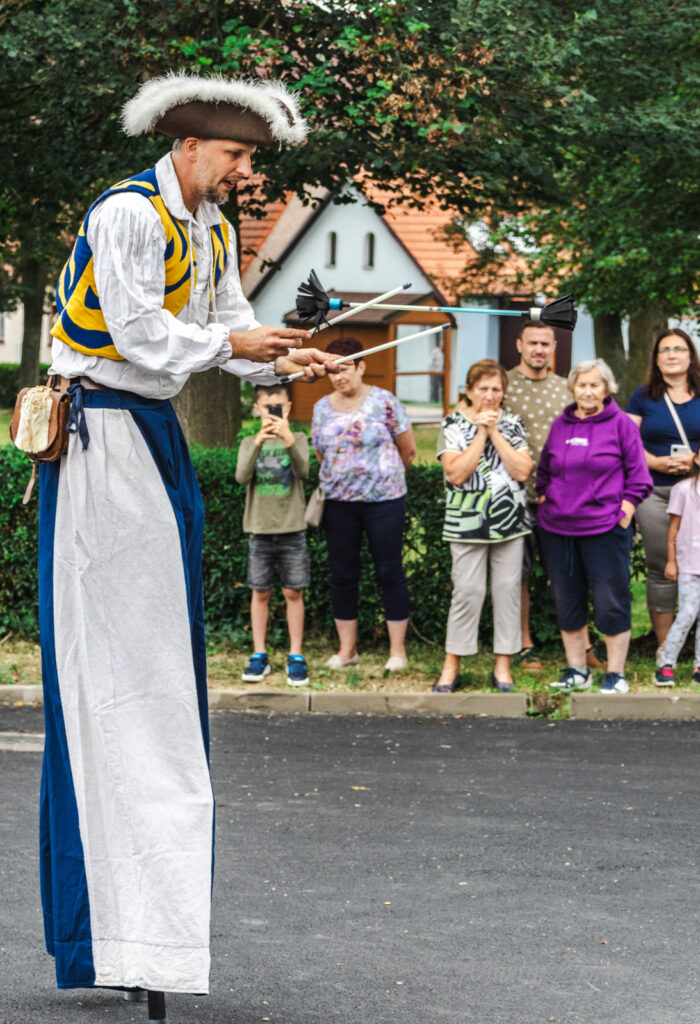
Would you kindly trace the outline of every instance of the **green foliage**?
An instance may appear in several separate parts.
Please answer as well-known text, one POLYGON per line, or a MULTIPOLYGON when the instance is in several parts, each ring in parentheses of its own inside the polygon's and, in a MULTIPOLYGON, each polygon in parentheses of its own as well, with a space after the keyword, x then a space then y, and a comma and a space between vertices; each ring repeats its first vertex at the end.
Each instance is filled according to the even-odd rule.
MULTIPOLYGON (((206 616, 209 632, 239 643, 249 637, 249 591, 246 584, 247 540, 242 530, 245 491, 234 481, 237 450, 194 448, 192 454, 206 510, 205 540, 203 566, 206 616)), ((449 546, 441 540, 444 505, 442 470, 436 466, 412 466, 407 473, 407 526, 404 551, 404 563, 412 601, 412 623, 418 635, 441 649, 451 594, 451 562, 449 546)), ((37 500, 24 507, 20 502, 31 470, 27 459, 11 445, 0 449, 0 523, 3 542, 0 569, 0 633, 10 631, 32 639, 38 632, 36 574, 37 500)), ((307 633, 319 636, 334 636, 334 626, 329 600, 329 572, 323 529, 310 529, 307 533, 311 567, 311 585, 306 595, 307 633)), ((385 643, 384 609, 366 544, 363 549, 360 588, 359 634, 364 645, 385 643)), ((539 644, 546 648, 558 639, 549 589, 540 572, 532 578, 538 600, 533 602, 533 630, 539 644)), ((281 643, 286 635, 285 606, 278 589, 271 602, 270 635, 272 643, 281 643)), ((492 618, 488 601, 481 622, 481 641, 488 650, 492 643, 492 618)), ((314 459, 305 485, 308 494, 317 485, 318 467, 314 459)))
POLYGON ((37 526, 36 503, 29 506, 22 505, 22 498, 31 473, 31 466, 25 455, 10 444, 0 449, 0 633, 12 632, 28 638, 34 638, 38 635, 37 584, 37 526))
MULTIPOLYGON (((20 369, 18 364, 6 363, 0 363, 0 408, 14 410, 15 401, 19 390, 20 369)), ((43 364, 40 368, 42 380, 46 380, 46 374, 49 368, 47 364, 43 364)), ((1 442, 4 443, 4 437, 1 442)))
MULTIPOLYGON (((523 144, 540 136, 533 153, 543 166, 540 200, 528 202, 526 179, 514 184, 511 200, 496 207, 500 213, 487 255, 497 255, 497 243, 504 243, 503 258, 514 243, 529 265, 528 275, 536 275, 547 289, 556 290, 564 282, 593 313, 637 316, 652 308, 668 316, 685 314, 700 298, 700 248, 696 231, 700 213, 700 63, 698 59, 698 0, 682 0, 670 6, 665 0, 606 0, 582 11, 574 6, 526 0, 517 8, 517 33, 513 32, 510 3, 505 0, 460 0, 459 10, 471 30, 479 30, 489 53, 487 77, 504 87, 510 76, 514 95, 531 98, 523 133, 523 144)), ((504 109, 500 114, 506 133, 516 126, 504 109)), ((497 104, 502 94, 500 87, 495 94, 497 104)))

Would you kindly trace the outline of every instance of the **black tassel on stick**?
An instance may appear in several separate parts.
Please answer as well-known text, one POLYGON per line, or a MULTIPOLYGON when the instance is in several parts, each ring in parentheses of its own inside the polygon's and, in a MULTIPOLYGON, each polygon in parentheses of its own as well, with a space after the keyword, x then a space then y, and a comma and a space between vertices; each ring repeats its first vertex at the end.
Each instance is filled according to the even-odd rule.
POLYGON ((328 324, 326 316, 330 308, 330 300, 314 270, 312 269, 307 280, 300 285, 296 299, 296 306, 298 314, 301 320, 307 322, 313 321, 317 331, 322 324, 328 324))
POLYGON ((536 309, 532 309, 525 315, 538 320, 543 324, 555 328, 562 328, 573 331, 577 321, 577 312, 574 305, 574 298, 572 294, 567 294, 553 300, 539 310, 539 315, 535 317, 536 309))

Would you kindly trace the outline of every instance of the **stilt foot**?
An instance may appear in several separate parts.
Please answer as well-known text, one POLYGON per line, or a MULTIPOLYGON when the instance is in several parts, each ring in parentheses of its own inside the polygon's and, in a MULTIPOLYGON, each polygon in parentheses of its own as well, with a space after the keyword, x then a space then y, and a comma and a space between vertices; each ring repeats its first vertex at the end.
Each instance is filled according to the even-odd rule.
POLYGON ((147 994, 148 1002, 148 1018, 149 1024, 168 1024, 165 1003, 165 996, 163 992, 155 992, 149 990, 147 994))
POLYGON ((146 1002, 148 997, 147 990, 140 988, 124 990, 123 997, 125 1001, 134 1002, 146 1002))

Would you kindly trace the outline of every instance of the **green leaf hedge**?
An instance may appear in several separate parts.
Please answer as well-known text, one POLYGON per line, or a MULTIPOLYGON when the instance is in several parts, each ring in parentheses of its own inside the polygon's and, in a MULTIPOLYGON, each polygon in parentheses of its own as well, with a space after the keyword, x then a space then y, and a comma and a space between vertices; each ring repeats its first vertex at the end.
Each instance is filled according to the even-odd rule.
MULTIPOLYGON (((193 446, 192 455, 206 509, 204 560, 204 589, 209 632, 241 643, 249 640, 249 593, 246 583, 247 540, 241 529, 245 492, 235 481, 236 449, 206 449, 193 446)), ((412 626, 419 637, 442 647, 451 592, 451 562, 449 546, 441 540, 444 497, 441 468, 437 466, 412 466, 407 472, 407 525, 404 562, 412 601, 412 626)), ((28 460, 12 446, 0 447, 0 523, 2 542, 0 565, 0 633, 12 632, 30 639, 38 635, 36 552, 38 498, 34 496, 27 507, 20 504, 31 469, 28 460)), ((329 597, 329 573, 323 529, 309 529, 308 538, 311 566, 311 586, 306 594, 307 632, 320 636, 334 636, 329 597)), ((364 645, 383 642, 384 623, 380 592, 375 582, 369 552, 366 548, 361 579, 359 630, 364 645)), ((549 584, 538 566, 532 577, 532 626, 537 643, 544 647, 559 641, 549 584)), ((283 643, 286 632, 283 600, 278 593, 271 606, 270 643, 283 643)), ((491 645, 492 614, 488 600, 481 621, 481 640, 488 649, 491 645)), ((308 494, 317 483, 318 468, 314 459, 306 486, 308 494)))

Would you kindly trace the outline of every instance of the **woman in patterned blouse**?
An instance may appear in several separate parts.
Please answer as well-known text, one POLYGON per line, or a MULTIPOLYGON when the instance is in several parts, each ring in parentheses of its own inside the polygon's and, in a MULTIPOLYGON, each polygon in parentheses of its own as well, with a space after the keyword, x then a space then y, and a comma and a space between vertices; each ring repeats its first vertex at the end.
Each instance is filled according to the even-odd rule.
MULTIPOLYGON (((392 672, 407 666, 405 638, 409 612, 409 596, 402 563, 402 551, 405 515, 405 469, 416 456, 416 448, 408 416, 401 402, 389 391, 364 383, 365 362, 360 358, 341 365, 330 378, 334 392, 315 403, 312 424, 312 445, 321 464, 320 481, 325 497, 323 521, 331 576, 331 601, 340 647, 326 664, 333 669, 343 669, 358 663, 357 644, 358 588, 362 565, 361 556, 362 535, 366 535, 382 595, 390 646, 389 658, 384 667, 392 672)), ((356 337, 334 339, 325 350, 335 356, 357 355, 363 349, 356 337)))
POLYGON ((490 569, 493 608, 495 665, 491 677, 492 686, 501 691, 514 690, 509 658, 520 650, 520 577, 524 536, 529 533, 524 486, 532 467, 523 425, 517 414, 502 412, 501 405, 508 385, 504 367, 487 358, 472 365, 467 374, 465 394, 452 413, 444 419, 438 440, 437 457, 441 460, 445 476, 446 506, 443 537, 451 546, 453 593, 447 626, 446 653, 442 673, 433 690, 440 693, 455 690, 460 657, 478 652, 478 627, 486 589, 487 569, 490 569))

